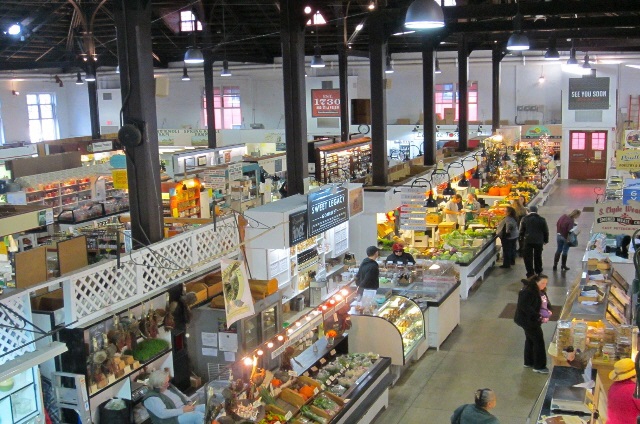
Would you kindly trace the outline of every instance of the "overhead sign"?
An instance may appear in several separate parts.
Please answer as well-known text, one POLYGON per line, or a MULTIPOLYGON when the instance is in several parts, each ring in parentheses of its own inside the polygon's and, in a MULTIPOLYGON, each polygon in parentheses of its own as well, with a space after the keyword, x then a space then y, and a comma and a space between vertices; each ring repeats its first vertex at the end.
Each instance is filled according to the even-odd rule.
POLYGON ((583 78, 569 78, 569 93, 568 110, 596 110, 609 109, 610 78, 606 77, 587 77, 583 78))
POLYGON ((109 151, 113 150, 113 141, 109 140, 109 141, 94 142, 87 146, 87 150, 90 152, 96 153, 100 152, 109 151))
POLYGON ((308 194, 308 237, 314 236, 334 227, 339 224, 345 222, 349 219, 348 208, 348 192, 346 188, 333 186, 331 189, 322 190, 308 194))
POLYGON ((402 188, 401 196, 400 219, 400 228, 406 230, 410 230, 425 231, 426 226, 425 217, 427 210, 425 206, 425 193, 426 189, 423 187, 414 187, 412 188, 402 188))
POLYGON ((289 217, 289 247, 293 246, 307 239, 307 213, 306 209, 298 212, 290 214, 289 217))
POLYGON ((625 206, 621 200, 603 202, 594 205, 595 219, 593 231, 598 233, 630 235, 640 226, 640 202, 631 200, 625 206))
POLYGON ((625 141, 626 145, 625 147, 629 148, 633 148, 635 149, 640 148, 640 131, 636 130, 626 130, 625 133, 625 141))
POLYGON ((620 170, 635 171, 640 171, 640 149, 630 149, 628 150, 616 150, 616 169, 620 170))
POLYGON ((312 117, 340 117, 340 89, 311 89, 311 103, 312 117))

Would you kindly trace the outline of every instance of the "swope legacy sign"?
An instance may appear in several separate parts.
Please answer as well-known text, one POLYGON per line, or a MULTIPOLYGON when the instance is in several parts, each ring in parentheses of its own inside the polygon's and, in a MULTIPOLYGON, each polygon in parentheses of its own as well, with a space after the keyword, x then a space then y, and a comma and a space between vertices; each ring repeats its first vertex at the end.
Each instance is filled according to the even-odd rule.
POLYGON ((340 117, 340 89, 311 89, 311 105, 312 117, 340 117))
POLYGON ((610 78, 606 77, 595 78, 593 77, 586 77, 582 78, 573 78, 569 79, 569 93, 568 110, 596 110, 609 109, 610 78))
POLYGON ((307 237, 312 237, 349 220, 348 205, 348 192, 346 188, 342 187, 334 187, 331 189, 327 189, 309 193, 307 209, 308 211, 308 232, 307 237))
POLYGON ((636 201, 629 201, 627 205, 623 204, 622 200, 617 200, 594 204, 595 218, 593 232, 613 234, 631 235, 636 229, 640 227, 640 202, 636 201))

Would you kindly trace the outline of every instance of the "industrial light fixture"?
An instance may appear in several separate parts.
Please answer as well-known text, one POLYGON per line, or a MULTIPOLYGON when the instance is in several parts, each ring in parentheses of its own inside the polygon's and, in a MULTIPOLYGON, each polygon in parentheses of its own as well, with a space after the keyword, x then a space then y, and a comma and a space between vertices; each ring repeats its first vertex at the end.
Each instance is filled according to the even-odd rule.
POLYGON ((574 47, 572 47, 570 51, 570 58, 567 60, 566 65, 571 66, 579 65, 576 57, 576 51, 574 47))
POLYGON ((16 90, 12 90, 12 95, 15 96, 19 96, 20 92, 16 90))
POLYGON ((475 170, 472 176, 473 179, 481 179, 482 175, 481 176, 479 165, 477 165, 475 170))
POLYGON ((77 84, 75 85, 80 85, 84 84, 84 82, 81 77, 81 73, 79 72, 77 72, 77 78, 75 83, 77 84))
POLYGON ((85 80, 88 82, 94 82, 96 81, 96 77, 94 73, 92 71, 88 71, 85 76, 85 80))
POLYGON ((325 67, 325 63, 321 55, 321 51, 319 43, 318 25, 316 24, 315 28, 316 42, 314 49, 314 56, 311 61, 310 66, 310 67, 315 68, 323 68, 325 67))
POLYGON ((389 74, 394 73, 394 69, 391 60, 391 56, 389 55, 387 55, 386 62, 385 73, 389 74))
POLYGON ((435 74, 439 74, 442 73, 442 72, 439 65, 439 61, 436 57, 435 64, 435 68, 434 72, 435 74))
POLYGON ((450 180, 447 184, 447 187, 443 190, 442 194, 445 196, 452 196, 456 194, 456 193, 455 189, 452 188, 450 180))
POLYGON ((416 133, 419 132, 419 127, 417 124, 412 130, 412 132, 416 133))
POLYGON ((412 29, 432 29, 441 28, 445 25, 442 7, 434 0, 414 0, 407 10, 405 18, 405 27, 412 29))
POLYGON ((554 37, 550 37, 549 42, 549 47, 544 56, 545 60, 552 61, 556 61, 560 59, 560 55, 556 47, 556 40, 555 35, 554 37))
POLYGON ((119 74, 120 72, 120 67, 118 64, 115 70, 116 74, 119 74))
POLYGON ((528 37, 522 33, 522 21, 523 17, 519 9, 519 2, 517 5, 517 12, 513 19, 514 27, 514 31, 509 38, 507 44, 507 50, 514 51, 520 51, 529 50, 530 46, 528 37))
POLYGON ((225 60, 223 62, 223 67, 220 75, 224 77, 230 76, 232 75, 229 69, 228 62, 229 61, 225 60))
POLYGON ((188 74, 186 66, 183 66, 183 72, 182 81, 190 81, 190 78, 188 74))
POLYGON ((6 33, 13 36, 18 35, 20 34, 22 29, 20 24, 17 23, 10 26, 9 26, 6 33))
POLYGON ((368 5, 368 9, 370 10, 374 10, 376 7, 375 3, 373 1, 368 5))
POLYGON ((187 50, 184 57, 184 62, 188 64, 199 64, 204 62, 204 58, 201 49, 200 49, 196 47, 191 47, 187 49, 187 50))
POLYGON ((584 57, 584 61, 582 65, 582 68, 585 69, 591 69, 591 66, 589 62, 589 56, 587 52, 584 57))
POLYGON ((304 11, 305 14, 310 14, 312 10, 313 9, 309 6, 305 6, 304 11))

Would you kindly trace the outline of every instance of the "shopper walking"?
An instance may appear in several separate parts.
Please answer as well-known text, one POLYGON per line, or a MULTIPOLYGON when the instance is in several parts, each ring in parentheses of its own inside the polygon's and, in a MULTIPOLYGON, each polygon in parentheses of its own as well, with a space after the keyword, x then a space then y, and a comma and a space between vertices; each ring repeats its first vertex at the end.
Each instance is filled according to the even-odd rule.
POLYGON ((362 294, 365 289, 377 290, 379 287, 379 266, 376 260, 379 255, 379 248, 375 246, 369 246, 366 250, 367 257, 363 259, 355 278, 355 281, 358 288, 358 293, 362 294))
POLYGON ((520 242, 523 247, 523 254, 525 265, 527 278, 541 273, 543 269, 542 258, 543 245, 547 244, 549 240, 549 232, 546 220, 538 214, 538 210, 537 206, 531 206, 529 214, 523 218, 520 224, 519 235, 520 242))
POLYGON ((456 409, 451 417, 451 424, 499 424, 499 420, 493 415, 489 411, 495 407, 497 402, 497 399, 494 391, 488 388, 476 390, 475 395, 474 404, 466 404, 461 406, 456 409))
POLYGON ((563 214, 558 220, 556 225, 557 227, 557 249, 554 256, 554 260, 553 271, 557 270, 557 265, 562 255, 561 271, 563 271, 571 269, 567 265, 568 250, 571 246, 568 241, 569 234, 573 232, 576 225, 575 221, 582 213, 576 209, 568 214, 563 214))
POLYGON ((532 367, 534 372, 545 374, 549 373, 546 363, 547 359, 542 324, 548 322, 551 315, 551 306, 546 291, 548 279, 547 275, 536 275, 527 279, 523 279, 524 286, 519 293, 518 298, 514 321, 517 325, 523 328, 525 334, 524 357, 524 366, 530 368, 532 367))
POLYGON ((608 391, 607 402, 607 424, 635 424, 640 411, 640 400, 634 398, 634 393, 636 386, 636 373, 635 364, 633 360, 629 358, 625 358, 618 361, 614 364, 614 369, 610 372, 609 377, 612 383, 608 391))
POLYGON ((511 207, 506 207, 507 214, 504 219, 500 221, 497 227, 497 233, 501 241, 503 252, 503 263, 501 267, 502 268, 510 269, 511 265, 515 265, 516 251, 516 242, 519 236, 519 232, 516 217, 516 211, 511 207))

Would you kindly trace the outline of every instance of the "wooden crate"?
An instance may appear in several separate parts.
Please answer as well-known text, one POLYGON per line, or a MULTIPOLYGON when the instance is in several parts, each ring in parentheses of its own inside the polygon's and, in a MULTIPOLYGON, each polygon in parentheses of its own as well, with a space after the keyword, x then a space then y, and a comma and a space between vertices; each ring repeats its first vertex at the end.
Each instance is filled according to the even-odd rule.
POLYGON ((207 291, 207 286, 201 281, 194 281, 185 284, 186 290, 188 292, 193 292, 196 296, 196 304, 204 301, 208 298, 207 291))
POLYGON ((206 275, 202 281, 207 287, 207 296, 210 298, 218 295, 223 292, 222 279, 221 275, 217 273, 213 274, 206 275))
POLYGON ((249 283, 252 296, 255 299, 263 299, 272 294, 278 291, 278 280, 274 278, 269 280, 265 280, 249 279, 249 283))

